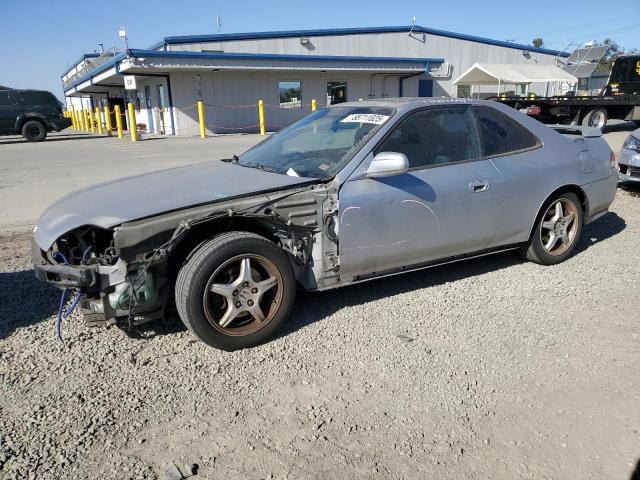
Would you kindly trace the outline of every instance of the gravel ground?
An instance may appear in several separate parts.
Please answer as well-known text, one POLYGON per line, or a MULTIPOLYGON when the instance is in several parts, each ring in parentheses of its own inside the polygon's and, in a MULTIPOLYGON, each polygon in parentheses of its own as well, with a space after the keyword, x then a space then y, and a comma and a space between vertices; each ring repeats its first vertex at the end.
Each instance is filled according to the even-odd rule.
POLYGON ((620 190, 610 213, 585 229, 578 253, 560 266, 544 267, 521 261, 517 255, 508 253, 323 293, 299 295, 290 325, 280 337, 258 348, 231 353, 213 350, 196 341, 177 320, 166 319, 130 337, 118 329, 86 329, 76 314, 64 323, 65 344, 55 341, 53 324, 58 293, 33 278, 28 255, 29 233, 21 232, 0 235, 0 479, 168 478, 167 469, 197 464, 197 478, 301 479, 305 478, 572 479, 628 479, 640 457, 639 333, 640 289, 640 189, 620 190))

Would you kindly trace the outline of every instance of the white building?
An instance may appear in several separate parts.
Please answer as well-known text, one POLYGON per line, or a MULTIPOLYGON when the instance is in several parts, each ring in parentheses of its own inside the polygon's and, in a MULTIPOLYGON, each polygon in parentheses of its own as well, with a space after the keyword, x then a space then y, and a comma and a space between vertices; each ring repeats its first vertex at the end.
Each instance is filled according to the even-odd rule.
POLYGON ((123 53, 87 54, 62 76, 67 105, 81 108, 120 104, 124 111, 125 101, 133 101, 136 107, 136 122, 145 124, 148 131, 165 134, 198 135, 196 101, 201 98, 205 105, 207 132, 214 133, 256 131, 258 127, 258 99, 264 100, 267 130, 276 130, 309 112, 312 100, 316 100, 319 107, 327 104, 362 99, 405 96, 465 96, 467 91, 457 91, 451 81, 475 63, 510 64, 556 64, 556 57, 567 57, 567 53, 417 26, 382 27, 269 32, 168 37, 146 50, 130 49, 123 53), (135 84, 135 90, 124 90, 125 78, 135 84))

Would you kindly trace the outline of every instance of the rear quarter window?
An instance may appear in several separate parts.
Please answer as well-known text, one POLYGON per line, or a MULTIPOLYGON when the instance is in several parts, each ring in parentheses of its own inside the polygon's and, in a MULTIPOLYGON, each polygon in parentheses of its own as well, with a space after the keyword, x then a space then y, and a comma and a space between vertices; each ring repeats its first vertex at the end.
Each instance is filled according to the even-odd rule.
POLYGON ((540 144, 539 140, 527 129, 515 120, 491 107, 474 107, 480 133, 483 156, 487 157, 508 154, 536 147, 540 144))
POLYGON ((22 100, 23 104, 28 105, 36 105, 57 106, 58 102, 56 98, 51 93, 47 92, 24 92, 22 96, 22 100))

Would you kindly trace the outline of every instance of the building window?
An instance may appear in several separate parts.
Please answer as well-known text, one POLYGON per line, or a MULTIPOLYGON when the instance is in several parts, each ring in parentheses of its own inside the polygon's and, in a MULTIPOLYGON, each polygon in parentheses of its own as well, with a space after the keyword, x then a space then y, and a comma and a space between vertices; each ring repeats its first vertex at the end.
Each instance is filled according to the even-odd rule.
POLYGON ((279 102, 280 108, 301 108, 302 104, 302 84, 298 81, 279 81, 279 102))
POLYGON ((332 105, 342 103, 347 101, 347 82, 342 82, 333 81, 331 82, 327 82, 327 105, 332 105))
POLYGON ((469 85, 458 85, 457 88, 457 98, 471 98, 471 86, 469 85))

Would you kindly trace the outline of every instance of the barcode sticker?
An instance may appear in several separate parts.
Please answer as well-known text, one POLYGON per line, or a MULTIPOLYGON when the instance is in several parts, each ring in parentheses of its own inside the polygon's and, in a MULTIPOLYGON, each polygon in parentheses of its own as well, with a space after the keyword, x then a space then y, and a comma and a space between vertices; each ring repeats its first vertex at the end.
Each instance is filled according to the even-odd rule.
POLYGON ((371 124, 380 125, 386 122, 390 117, 386 115, 368 113, 366 114, 352 114, 348 116, 341 120, 342 123, 366 123, 371 124))

